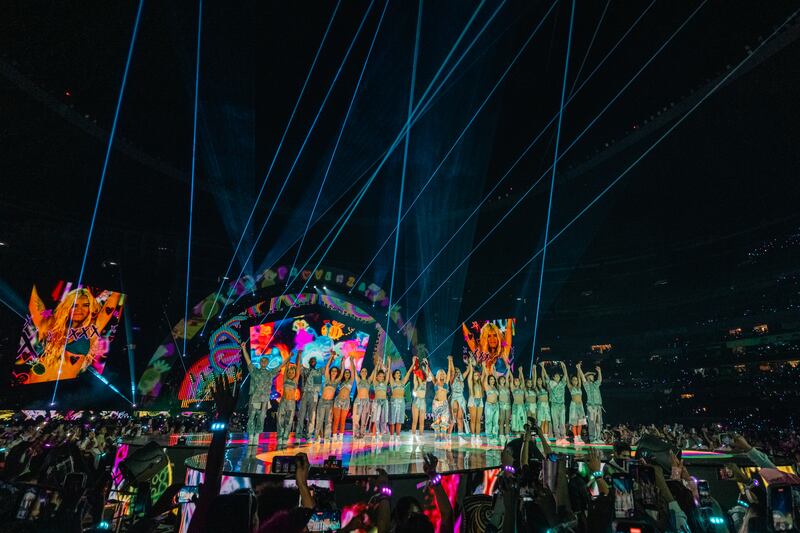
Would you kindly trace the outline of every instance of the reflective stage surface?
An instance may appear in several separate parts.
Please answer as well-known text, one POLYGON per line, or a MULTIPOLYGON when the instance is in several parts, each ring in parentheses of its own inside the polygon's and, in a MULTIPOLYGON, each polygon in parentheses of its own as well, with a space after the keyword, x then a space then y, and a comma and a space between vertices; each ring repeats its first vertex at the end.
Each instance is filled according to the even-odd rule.
MULTIPOLYGON (((503 445, 496 440, 491 441, 484 437, 468 438, 451 437, 444 440, 437 440, 433 433, 424 435, 417 440, 403 434, 397 441, 365 439, 357 440, 346 434, 343 441, 316 443, 298 443, 293 440, 279 447, 274 433, 263 433, 257 445, 247 445, 246 439, 234 433, 228 443, 232 446, 226 450, 224 473, 234 475, 263 475, 271 473, 271 464, 274 457, 302 452, 306 453, 312 466, 321 467, 326 460, 332 456, 341 460, 346 475, 355 477, 375 475, 377 468, 384 468, 391 477, 418 476, 423 473, 424 456, 430 452, 439 459, 438 471, 443 474, 500 467, 503 445)), ((581 454, 590 448, 600 449, 604 454, 610 454, 612 447, 608 445, 584 445, 562 447, 551 446, 556 453, 581 454)), ((697 452, 688 450, 683 453, 684 458, 695 460, 709 459, 722 460, 731 456, 714 452, 697 452)), ((198 470, 205 470, 205 453, 186 460, 186 466, 198 470)))

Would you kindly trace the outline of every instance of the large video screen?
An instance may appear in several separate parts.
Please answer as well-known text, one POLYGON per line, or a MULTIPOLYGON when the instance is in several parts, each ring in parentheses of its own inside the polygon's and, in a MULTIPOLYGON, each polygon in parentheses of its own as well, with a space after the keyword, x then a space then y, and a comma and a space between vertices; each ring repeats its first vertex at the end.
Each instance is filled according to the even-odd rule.
POLYGON ((499 372, 505 372, 507 367, 513 363, 514 355, 513 341, 516 321, 513 317, 504 319, 474 321, 462 323, 462 331, 465 343, 462 352, 465 360, 474 357, 477 362, 486 366, 494 366, 499 372))
MULTIPOLYGON (((311 359, 316 358, 318 368, 323 367, 331 356, 331 350, 335 353, 333 365, 343 368, 351 368, 351 356, 358 371, 362 366, 370 338, 369 334, 335 320, 323 318, 319 313, 311 313, 298 317, 252 326, 250 330, 250 356, 254 366, 258 366, 262 357, 268 358, 267 368, 277 368, 286 357, 291 357, 296 362, 298 355, 303 366, 307 368, 311 359)), ((276 379, 275 389, 282 394, 282 375, 276 379)))
POLYGON ((13 370, 12 385, 23 385, 53 381, 57 379, 70 380, 91 369, 98 374, 102 374, 111 345, 117 331, 124 304, 125 296, 118 292, 85 287, 76 287, 70 282, 58 281, 49 293, 40 293, 37 287, 33 287, 29 304, 29 314, 24 324, 13 370))

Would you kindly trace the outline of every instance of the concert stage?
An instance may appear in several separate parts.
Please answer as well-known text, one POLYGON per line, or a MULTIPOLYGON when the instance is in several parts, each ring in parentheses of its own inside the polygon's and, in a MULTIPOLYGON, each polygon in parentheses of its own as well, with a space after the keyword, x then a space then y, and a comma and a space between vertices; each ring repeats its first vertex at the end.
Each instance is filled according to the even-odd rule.
MULTIPOLYGON (((427 433, 416 442, 409 434, 402 435, 398 441, 364 439, 357 441, 347 434, 343 441, 304 443, 290 442, 279 447, 275 433, 262 433, 258 444, 249 445, 245 434, 231 434, 226 451, 220 493, 230 493, 240 489, 280 485, 291 487, 295 481, 289 475, 271 473, 271 463, 276 456, 306 452, 312 467, 321 467, 331 455, 342 461, 343 472, 332 476, 311 468, 310 483, 331 491, 345 524, 372 494, 364 491, 362 480, 377 473, 377 468, 383 468, 389 475, 394 498, 409 496, 423 499, 432 510, 432 497, 429 491, 419 492, 427 477, 423 472, 423 457, 430 452, 438 458, 438 472, 442 474, 444 488, 452 500, 459 501, 471 494, 492 495, 500 469, 503 445, 482 436, 475 439, 452 437, 439 442, 433 433, 427 433)), ((738 492, 734 482, 717 480, 716 473, 725 462, 735 461, 740 464, 742 459, 725 453, 685 450, 683 456, 693 473, 704 479, 727 500, 735 501, 738 492)), ((185 460, 187 486, 203 483, 206 458, 205 452, 185 460)), ((600 450, 604 460, 610 456, 613 446, 588 444, 580 446, 551 446, 554 452, 579 457, 591 449, 600 450)), ((185 531, 193 510, 193 504, 185 504, 179 531, 185 531)))
MULTIPOLYGON (((346 434, 343 441, 300 443, 293 440, 287 445, 279 446, 274 433, 263 433, 258 444, 247 445, 246 435, 232 434, 226 451, 224 475, 258 477, 271 475, 271 464, 275 456, 292 455, 301 452, 307 453, 311 467, 322 467, 324 462, 332 456, 342 461, 344 477, 357 478, 375 475, 378 468, 384 469, 391 478, 418 477, 423 475, 423 459, 426 454, 432 454, 438 458, 438 470, 442 475, 497 469, 501 464, 502 441, 481 436, 474 439, 453 436, 439 441, 433 433, 427 433, 415 440, 410 434, 402 434, 398 440, 389 440, 388 436, 377 440, 370 438, 357 440, 346 434)), ((688 464, 721 463, 734 457, 728 453, 687 450, 682 453, 688 464)), ((585 444, 578 446, 551 446, 554 452, 580 456, 592 448, 600 451, 603 456, 611 455, 612 445, 585 444)), ((205 469, 205 453, 186 459, 186 467, 200 472, 205 469)))

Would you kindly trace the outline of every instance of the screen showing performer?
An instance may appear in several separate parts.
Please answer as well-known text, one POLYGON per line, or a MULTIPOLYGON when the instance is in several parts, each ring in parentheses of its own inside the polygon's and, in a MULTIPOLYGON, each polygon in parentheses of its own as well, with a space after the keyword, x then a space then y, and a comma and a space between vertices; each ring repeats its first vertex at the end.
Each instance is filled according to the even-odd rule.
MULTIPOLYGON (((293 362, 299 354, 302 365, 307 368, 311 359, 315 357, 320 367, 330 356, 331 349, 337 354, 333 365, 349 367, 351 358, 356 362, 357 370, 362 366, 370 338, 369 334, 347 325, 334 319, 327 319, 316 313, 310 313, 305 315, 280 321, 268 322, 252 326, 250 330, 250 357, 254 366, 258 366, 262 357, 268 358, 267 368, 277 368, 282 362, 285 354, 289 353, 293 362)), ((282 391, 282 375, 276 379, 275 387, 278 392, 282 391)))
POLYGON ((75 287, 72 283, 59 281, 50 293, 40 293, 36 286, 33 287, 29 304, 29 313, 24 325, 13 370, 13 384, 18 385, 73 379, 91 368, 99 374, 103 372, 107 357, 121 317, 125 296, 117 292, 86 287, 75 287))
POLYGON ((463 349, 463 354, 465 361, 472 356, 479 363, 488 367, 494 366, 500 372, 504 372, 513 360, 513 338, 515 334, 515 318, 475 321, 462 323, 462 331, 466 345, 463 349))

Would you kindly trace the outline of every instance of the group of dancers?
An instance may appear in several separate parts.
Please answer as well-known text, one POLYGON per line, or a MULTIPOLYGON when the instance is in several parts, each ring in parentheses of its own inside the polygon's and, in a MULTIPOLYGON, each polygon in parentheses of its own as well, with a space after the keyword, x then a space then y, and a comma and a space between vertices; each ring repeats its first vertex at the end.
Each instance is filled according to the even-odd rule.
POLYGON ((332 351, 323 367, 319 368, 317 358, 310 358, 306 367, 286 356, 280 366, 268 370, 266 358, 261 357, 258 368, 252 364, 246 344, 242 343, 242 352, 250 374, 250 393, 247 430, 251 443, 256 441, 265 421, 273 380, 283 372, 283 392, 277 414, 277 434, 279 443, 288 442, 293 428, 298 442, 344 440, 346 418, 351 415, 353 439, 399 439, 406 420, 406 387, 411 387, 411 428, 409 437, 415 441, 422 437, 428 412, 428 385, 432 383, 431 426, 438 440, 448 438, 456 432, 457 437, 476 439, 483 433, 491 440, 503 440, 522 433, 528 417, 535 417, 545 438, 554 437, 556 445, 568 445, 567 422, 574 444, 583 444, 582 429, 587 425, 589 442, 601 442, 603 415, 601 392, 602 372, 598 366, 594 372, 584 372, 579 362, 571 376, 565 363, 549 363, 557 368, 550 376, 545 361, 535 365, 527 379, 519 366, 516 375, 506 364, 506 372, 498 372, 493 364, 480 364, 471 356, 464 370, 454 365, 452 356, 448 357, 447 368, 433 372, 427 361, 415 358, 408 370, 392 369, 392 360, 377 361, 371 372, 363 366, 358 371, 355 359, 349 358, 349 368, 334 366, 337 355, 332 351), (571 400, 567 409, 567 389, 571 400))

